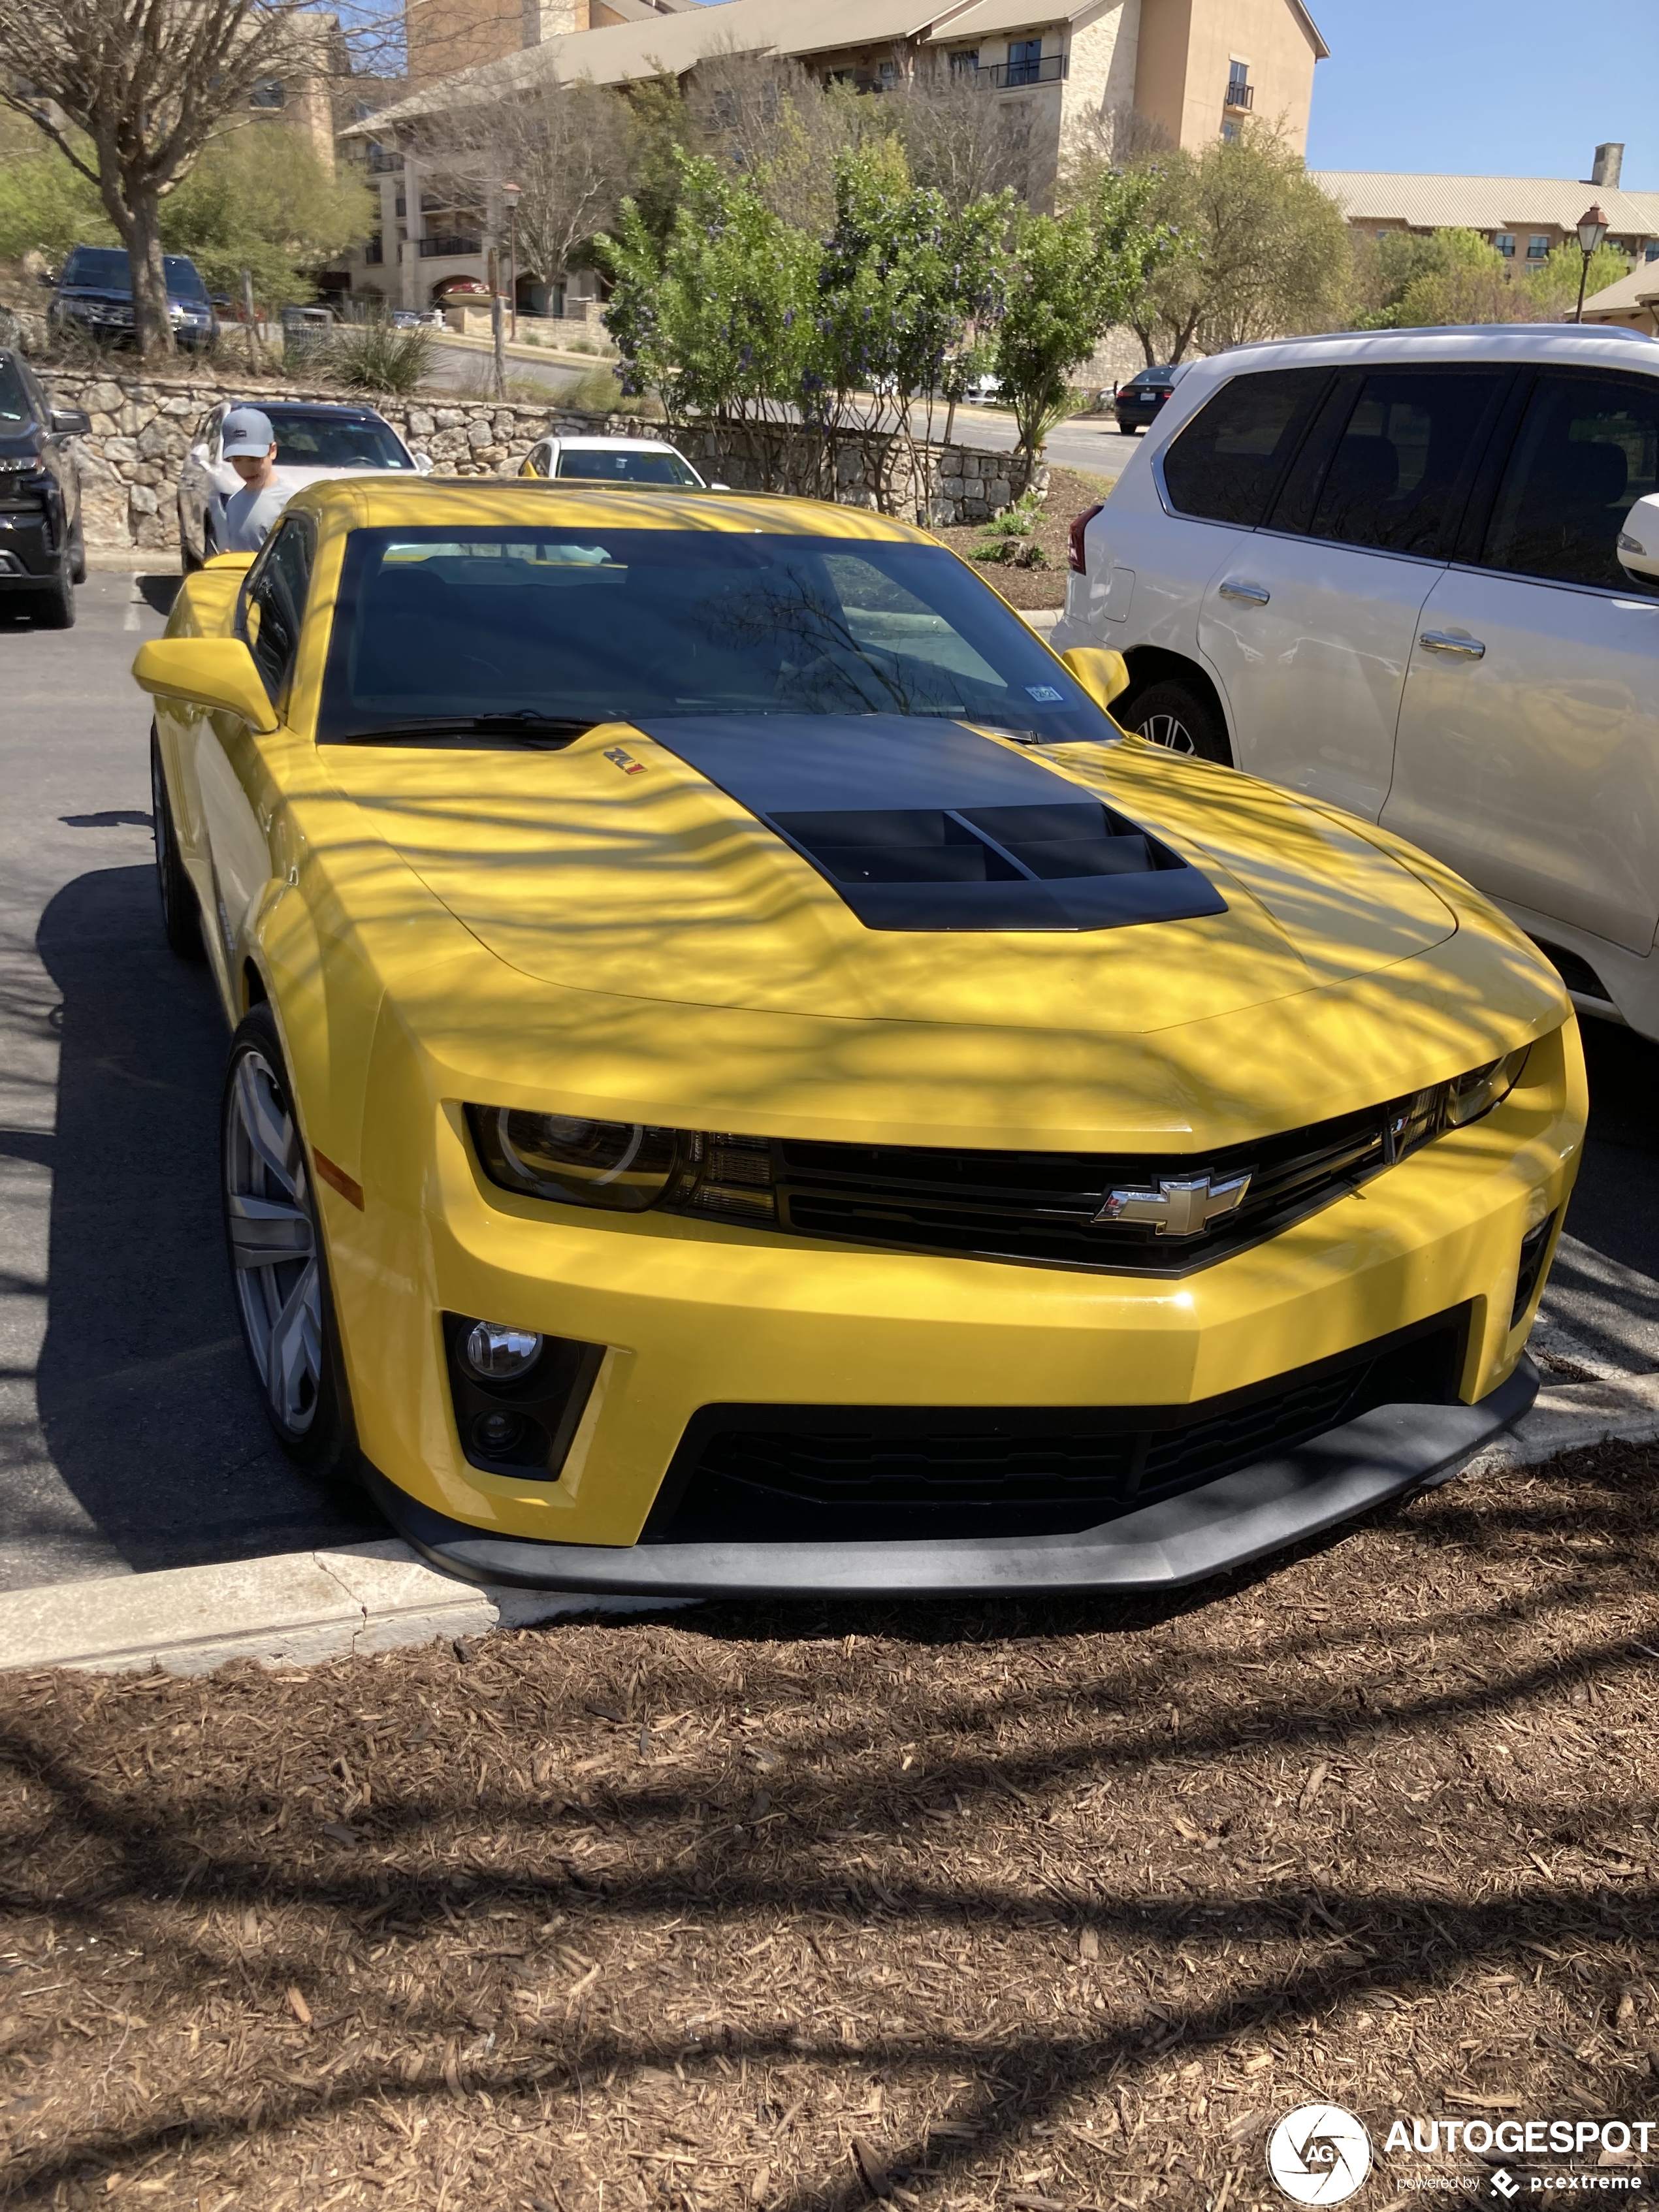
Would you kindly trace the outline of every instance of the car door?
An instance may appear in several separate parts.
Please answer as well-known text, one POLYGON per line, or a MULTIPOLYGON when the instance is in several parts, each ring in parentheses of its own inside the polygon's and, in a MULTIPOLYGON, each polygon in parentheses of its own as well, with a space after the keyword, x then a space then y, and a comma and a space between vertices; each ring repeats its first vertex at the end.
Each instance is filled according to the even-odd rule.
POLYGON ((45 391, 33 372, 20 362, 18 366, 26 391, 40 428, 40 461, 55 483, 60 503, 61 526, 65 537, 72 539, 79 508, 78 480, 65 434, 55 428, 54 410, 45 391))
POLYGON ((1552 367, 1538 371, 1507 457, 1458 561, 1439 578, 1424 611, 1402 705, 1395 780, 1382 817, 1387 825, 1445 859, 1489 894, 1532 915, 1561 921, 1645 956, 1659 926, 1659 586, 1619 567, 1616 540, 1629 506, 1659 486, 1659 376, 1552 367))
MULTIPOLYGON (((251 903, 261 895, 270 877, 269 846, 259 799, 264 780, 258 738, 240 717, 222 710, 207 714, 198 728, 195 748, 197 778, 211 878, 210 933, 216 935, 215 958, 233 1006, 237 1000, 226 966, 251 903)), ((274 707, 283 714, 297 652, 314 550, 314 530, 308 515, 282 517, 249 570, 239 602, 236 632, 246 641, 274 707)))
POLYGON ((1336 374, 1306 441, 1283 481, 1263 526, 1229 550, 1209 580, 1200 613, 1199 647, 1224 693, 1238 766, 1375 820, 1389 793, 1398 713, 1422 606, 1443 571, 1480 455, 1496 419, 1510 373, 1497 364, 1448 368, 1387 364, 1336 374))
POLYGON ((216 462, 220 426, 225 409, 222 404, 210 410, 199 422, 181 466, 178 497, 181 538, 193 552, 206 553, 204 520, 215 490, 213 470, 216 462))

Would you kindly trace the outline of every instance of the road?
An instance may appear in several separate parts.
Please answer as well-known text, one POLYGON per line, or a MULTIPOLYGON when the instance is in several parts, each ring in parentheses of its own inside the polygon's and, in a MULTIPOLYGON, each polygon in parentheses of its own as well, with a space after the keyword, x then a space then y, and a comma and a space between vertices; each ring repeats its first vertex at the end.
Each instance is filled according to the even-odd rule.
MULTIPOLYGON (((1115 482, 1138 441, 1118 434, 1114 417, 1091 415, 1075 416, 1052 433, 1047 445, 1050 462, 1115 482)), ((487 351, 440 342, 434 346, 434 366, 428 386, 481 398, 489 396, 492 359, 487 351)), ((1012 416, 1001 410, 962 406, 957 411, 952 436, 959 442, 994 451, 1012 452, 1017 440, 1012 416)), ((600 362, 576 366, 510 356, 507 375, 514 382, 544 386, 551 400, 572 389, 600 362)), ((943 414, 935 412, 935 428, 943 429, 943 414)), ((919 411, 915 424, 920 432, 924 426, 919 411)))
MULTIPOLYGON (((79 591, 77 629, 43 634, 0 612, 0 1589, 279 1551, 381 1533, 379 1524, 297 1477, 270 1441, 232 1318, 216 1189, 216 1114, 226 1034, 205 970, 178 962, 163 946, 152 884, 146 712, 126 673, 139 641, 159 633, 175 579, 96 574, 79 591)), ((1659 1121, 1651 1112, 1659 1051, 1620 1029, 1587 1025, 1595 1105, 1589 1146, 1539 1341, 1555 1352, 1618 1371, 1659 1367, 1659 1121)))

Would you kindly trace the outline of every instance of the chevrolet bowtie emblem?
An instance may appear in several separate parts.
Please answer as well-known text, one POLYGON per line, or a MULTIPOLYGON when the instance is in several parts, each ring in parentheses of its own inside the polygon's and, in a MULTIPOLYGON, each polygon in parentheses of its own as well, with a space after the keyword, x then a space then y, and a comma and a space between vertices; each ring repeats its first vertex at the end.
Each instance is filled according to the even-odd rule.
POLYGON ((1153 1224, 1158 1237, 1187 1237, 1201 1234, 1218 1218, 1236 1210, 1244 1199, 1251 1177, 1248 1172, 1216 1180, 1208 1175, 1195 1177, 1160 1179, 1157 1189, 1111 1190, 1096 1218, 1097 1222, 1120 1221, 1153 1224))

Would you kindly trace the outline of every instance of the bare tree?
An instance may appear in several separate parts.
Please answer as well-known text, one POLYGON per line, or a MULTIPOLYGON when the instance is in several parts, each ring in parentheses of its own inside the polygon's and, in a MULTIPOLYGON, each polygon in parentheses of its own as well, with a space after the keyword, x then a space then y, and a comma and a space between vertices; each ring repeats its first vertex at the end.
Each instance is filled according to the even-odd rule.
POLYGON ((77 171, 94 183, 128 254, 132 282, 136 341, 143 353, 173 353, 160 223, 161 204, 222 123, 246 108, 255 84, 282 71, 311 40, 296 9, 280 0, 0 0, 0 97, 52 139, 77 171))
POLYGON ((884 118, 900 138, 914 180, 939 191, 955 214, 974 200, 1010 188, 1024 200, 1044 180, 1033 176, 1030 126, 1024 103, 1000 100, 981 82, 976 70, 947 67, 942 61, 937 67, 919 69, 886 95, 882 103, 884 118))
POLYGON ((549 284, 564 275, 580 248, 611 222, 631 179, 632 134, 628 110, 620 97, 584 78, 568 84, 547 83, 530 97, 492 112, 500 179, 510 177, 521 189, 515 223, 519 264, 549 284))
POLYGON ((827 94, 813 75, 789 56, 716 51, 701 61, 686 89, 685 102, 696 150, 708 154, 755 185, 772 212, 797 228, 817 233, 827 228, 834 216, 836 156, 872 125, 877 103, 841 90, 827 94))

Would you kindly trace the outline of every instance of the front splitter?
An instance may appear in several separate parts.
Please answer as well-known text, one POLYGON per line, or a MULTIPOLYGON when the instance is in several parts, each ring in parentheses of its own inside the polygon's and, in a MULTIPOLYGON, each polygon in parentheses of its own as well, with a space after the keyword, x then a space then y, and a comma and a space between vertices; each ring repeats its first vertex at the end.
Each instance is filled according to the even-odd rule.
POLYGON ((370 1492, 403 1537, 431 1561, 468 1581, 611 1595, 748 1598, 1152 1591, 1189 1584, 1237 1569, 1335 1528, 1393 1498, 1425 1486, 1528 1412, 1540 1388, 1536 1369, 1525 1356, 1508 1381, 1476 1405, 1387 1404, 1294 1449, 1084 1531, 1059 1536, 840 1543, 702 1543, 600 1547, 507 1537, 452 1519, 409 1497, 370 1468, 370 1492))

